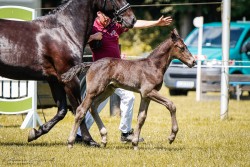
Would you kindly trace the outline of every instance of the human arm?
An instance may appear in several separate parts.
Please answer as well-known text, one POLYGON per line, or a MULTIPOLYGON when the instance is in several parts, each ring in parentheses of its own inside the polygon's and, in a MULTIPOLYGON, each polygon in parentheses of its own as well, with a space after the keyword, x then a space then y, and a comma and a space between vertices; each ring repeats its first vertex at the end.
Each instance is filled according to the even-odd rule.
POLYGON ((158 20, 146 21, 148 20, 136 20, 138 21, 134 24, 134 28, 147 28, 157 26, 167 26, 171 24, 172 22, 172 18, 170 17, 165 17, 161 16, 158 20))
POLYGON ((102 38, 102 33, 101 32, 97 32, 97 33, 90 35, 88 42, 88 43, 94 40, 101 40, 102 38))

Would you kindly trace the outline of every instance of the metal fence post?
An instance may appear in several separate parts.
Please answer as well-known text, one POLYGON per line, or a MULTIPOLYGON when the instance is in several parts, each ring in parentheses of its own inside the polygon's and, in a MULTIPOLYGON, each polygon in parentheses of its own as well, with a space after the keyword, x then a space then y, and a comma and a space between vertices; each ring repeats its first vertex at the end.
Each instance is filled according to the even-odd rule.
POLYGON ((120 107, 120 97, 114 93, 110 96, 110 116, 114 116, 118 114, 120 115, 121 112, 120 107))

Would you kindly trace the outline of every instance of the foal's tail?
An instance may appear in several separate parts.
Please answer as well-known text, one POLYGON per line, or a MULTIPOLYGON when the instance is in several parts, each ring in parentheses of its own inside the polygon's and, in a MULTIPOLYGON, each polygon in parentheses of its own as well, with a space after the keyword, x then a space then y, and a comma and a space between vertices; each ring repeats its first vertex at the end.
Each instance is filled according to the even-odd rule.
POLYGON ((67 72, 61 75, 61 78, 64 83, 71 81, 73 78, 75 76, 79 74, 84 72, 85 74, 89 68, 90 67, 92 63, 82 63, 77 65, 76 65, 68 70, 67 72))

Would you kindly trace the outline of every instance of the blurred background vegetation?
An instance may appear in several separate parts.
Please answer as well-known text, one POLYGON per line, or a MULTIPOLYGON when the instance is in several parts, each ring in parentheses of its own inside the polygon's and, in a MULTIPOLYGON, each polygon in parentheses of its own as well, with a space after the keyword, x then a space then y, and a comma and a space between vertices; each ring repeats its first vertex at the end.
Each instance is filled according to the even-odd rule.
MULTIPOLYGON (((167 35, 173 27, 176 27, 182 37, 185 38, 188 33, 193 29, 193 19, 198 16, 204 16, 204 23, 210 22, 221 21, 221 0, 156 0, 126 0, 131 4, 137 19, 150 20, 156 20, 162 16, 171 16, 174 21, 172 26, 166 27, 157 27, 145 29, 134 29, 130 30, 126 33, 121 36, 120 42, 122 46, 122 52, 129 56, 139 56, 144 53, 149 52, 158 45, 164 40, 166 39, 167 35)), ((250 12, 249 14, 250 0, 231 0, 231 21, 243 20, 243 18, 250 21, 250 12)), ((42 0, 43 7, 55 7, 61 4, 61 0, 42 0)), ((45 14, 50 10, 43 10, 43 14, 45 14)))

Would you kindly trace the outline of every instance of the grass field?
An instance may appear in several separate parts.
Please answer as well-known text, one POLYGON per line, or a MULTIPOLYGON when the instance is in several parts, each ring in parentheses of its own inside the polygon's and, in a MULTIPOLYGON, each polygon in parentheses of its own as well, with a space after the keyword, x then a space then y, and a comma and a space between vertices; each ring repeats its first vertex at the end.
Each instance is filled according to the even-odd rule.
MULTIPOLYGON (((73 117, 70 111, 64 119, 60 122, 47 134, 33 142, 27 144, 27 137, 29 129, 22 130, 19 128, 23 120, 21 115, 12 116, 0 115, 0 154, 0 166, 84 166, 88 167, 99 166, 108 166, 112 167, 121 166, 145 166, 149 167, 153 166, 160 167, 174 166, 178 167, 183 166, 199 166, 197 167, 215 166, 224 167, 233 166, 250 167, 250 101, 244 100, 242 101, 230 100, 229 105, 229 119, 221 122, 220 117, 220 102, 213 101, 205 102, 195 102, 195 92, 190 92, 187 97, 183 96, 179 97, 169 97, 167 89, 163 86, 161 93, 173 101, 177 108, 177 118, 179 125, 179 131, 173 144, 168 144, 167 138, 170 133, 170 117, 169 113, 164 107, 152 102, 150 105, 147 119, 143 127, 141 136, 145 138, 145 142, 139 144, 139 150, 135 152, 130 144, 124 144, 120 143, 120 133, 118 129, 120 118, 117 116, 109 117, 109 106, 100 114, 108 130, 108 144, 106 148, 90 148, 80 144, 75 144, 73 149, 68 149, 66 143, 70 131, 72 126, 73 117)), ((136 102, 134 112, 133 127, 135 127, 140 98, 136 93, 136 102)), ((56 107, 44 110, 47 121, 56 113, 56 107)), ((100 141, 100 135, 95 124, 90 131, 95 140, 100 141)), ((39 112, 40 117, 44 122, 40 109, 39 112)))

